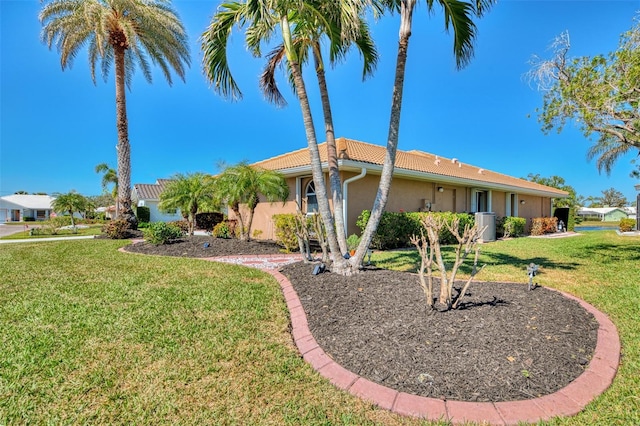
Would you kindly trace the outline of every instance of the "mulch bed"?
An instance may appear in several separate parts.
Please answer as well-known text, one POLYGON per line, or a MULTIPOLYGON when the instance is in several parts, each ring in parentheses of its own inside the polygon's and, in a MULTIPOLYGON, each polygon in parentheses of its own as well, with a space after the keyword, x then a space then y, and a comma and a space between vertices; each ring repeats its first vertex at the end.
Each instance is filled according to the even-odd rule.
MULTIPOLYGON (((586 369, 596 346, 598 322, 577 303, 554 291, 541 287, 528 292, 526 283, 472 283, 459 310, 444 312, 428 309, 416 274, 369 268, 352 277, 344 277, 329 273, 312 275, 312 264, 297 263, 283 267, 281 272, 288 277, 300 297, 313 335, 323 350, 339 364, 362 377, 396 390, 422 396, 463 401, 492 402, 528 399, 552 393, 566 386, 586 369)), ((163 246, 140 243, 126 247, 128 251, 152 254, 192 257, 208 257, 239 254, 270 254, 279 252, 279 247, 272 243, 226 240, 196 236, 163 246), (204 242, 209 242, 210 248, 204 248, 204 242)))

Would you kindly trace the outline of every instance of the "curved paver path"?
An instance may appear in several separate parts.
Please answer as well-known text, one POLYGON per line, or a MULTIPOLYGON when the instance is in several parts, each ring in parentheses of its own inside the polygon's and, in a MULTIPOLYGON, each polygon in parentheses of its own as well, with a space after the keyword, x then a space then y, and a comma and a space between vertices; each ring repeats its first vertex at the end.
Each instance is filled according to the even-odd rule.
POLYGON ((533 423, 551 419, 558 416, 572 416, 580 412, 584 407, 608 388, 615 377, 619 363, 621 346, 616 327, 608 317, 591 305, 572 295, 562 292, 565 297, 577 301, 584 309, 593 314, 599 324, 597 343, 592 359, 587 369, 576 379, 568 385, 555 393, 534 399, 491 403, 486 401, 482 403, 444 400, 413 395, 391 389, 359 376, 333 361, 318 344, 309 329, 307 318, 299 298, 290 281, 276 269, 286 264, 302 260, 301 255, 246 255, 205 258, 207 260, 238 264, 263 269, 276 278, 280 285, 290 312, 293 339, 304 360, 337 387, 387 410, 403 415, 432 420, 448 420, 454 423, 475 422, 496 425, 516 425, 523 422, 533 423))

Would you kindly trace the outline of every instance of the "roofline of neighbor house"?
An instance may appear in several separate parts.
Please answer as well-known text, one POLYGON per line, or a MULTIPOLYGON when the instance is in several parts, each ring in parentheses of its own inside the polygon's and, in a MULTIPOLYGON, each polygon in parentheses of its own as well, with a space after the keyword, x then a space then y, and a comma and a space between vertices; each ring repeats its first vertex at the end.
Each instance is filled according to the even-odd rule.
MULTIPOLYGON (((514 186, 464 178, 459 178, 423 172, 421 172, 394 167, 394 176, 437 182, 445 184, 453 184, 488 190, 498 190, 525 195, 547 196, 553 198, 567 198, 569 194, 561 190, 564 194, 560 194, 555 192, 531 189, 514 186)), ((351 171, 358 172, 363 168, 367 169, 367 173, 381 174, 383 166, 375 164, 350 160, 338 159, 338 166, 340 171, 351 171)), ((285 176, 292 177, 302 175, 307 175, 311 173, 311 165, 302 166, 278 170, 285 176)), ((328 164, 323 161, 322 166, 323 172, 328 173, 328 164)))

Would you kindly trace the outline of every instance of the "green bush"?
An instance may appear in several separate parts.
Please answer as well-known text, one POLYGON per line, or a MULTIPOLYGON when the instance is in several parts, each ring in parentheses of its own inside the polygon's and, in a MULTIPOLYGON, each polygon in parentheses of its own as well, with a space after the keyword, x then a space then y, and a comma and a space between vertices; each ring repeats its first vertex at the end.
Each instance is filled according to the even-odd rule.
POLYGON ((350 251, 352 250, 356 250, 358 247, 362 238, 355 234, 353 234, 348 237, 346 241, 347 245, 347 247, 350 251))
POLYGON ((34 222, 35 220, 35 218, 33 217, 27 216, 23 218, 23 221, 26 222, 34 222))
POLYGON ((631 232, 636 224, 636 220, 634 219, 628 218, 625 218, 621 219, 619 224, 619 228, 621 232, 631 232))
POLYGON ((217 212, 212 212, 208 213, 200 213, 196 214, 196 229, 202 229, 208 231, 212 231, 215 226, 223 221, 224 221, 224 214, 217 212))
POLYGON ((145 229, 149 228, 150 224, 149 222, 138 222, 138 229, 145 229))
POLYGON ((518 237, 523 236, 525 232, 526 222, 526 218, 514 217, 501 217, 497 224, 497 233, 502 235, 504 237, 518 237))
POLYGON ((150 208, 146 206, 137 206, 136 209, 136 215, 138 219, 139 222, 150 222, 150 208))
POLYGON ((276 243, 284 248, 288 252, 297 251, 299 247, 297 237, 295 232, 296 226, 295 227, 296 218, 295 214, 277 214, 272 216, 275 228, 275 237, 276 243))
MULTIPOLYGON (((443 218, 450 224, 456 217, 460 219, 459 226, 459 231, 462 232, 468 223, 471 227, 475 222, 474 216, 466 213, 440 212, 411 212, 407 213, 401 212, 384 212, 382 216, 378 227, 375 234, 372 239, 371 246, 377 249, 383 250, 409 246, 411 236, 420 234, 422 227, 421 219, 426 215, 432 215, 443 218)), ((445 227, 439 237, 441 244, 452 244, 458 242, 454 237, 445 227)), ((356 223, 363 232, 370 217, 370 212, 366 210, 361 213, 356 223)))
POLYGON ((128 237, 129 233, 129 222, 123 219, 116 219, 118 220, 113 220, 105 224, 102 228, 102 232, 110 238, 113 239, 124 239, 128 237))
POLYGON ((171 223, 159 222, 155 222, 150 224, 147 228, 143 230, 145 240, 156 245, 166 244, 171 240, 182 237, 184 234, 183 230, 171 223))
POLYGON ((212 236, 213 236, 217 238, 222 238, 227 239, 232 237, 233 233, 230 225, 228 221, 224 221, 219 223, 213 228, 212 232, 212 236))

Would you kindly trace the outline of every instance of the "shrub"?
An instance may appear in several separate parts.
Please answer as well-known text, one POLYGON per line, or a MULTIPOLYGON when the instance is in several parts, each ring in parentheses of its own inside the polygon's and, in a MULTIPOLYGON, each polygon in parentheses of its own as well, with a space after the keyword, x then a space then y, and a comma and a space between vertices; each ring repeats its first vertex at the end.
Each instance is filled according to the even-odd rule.
POLYGON ((23 221, 26 222, 34 222, 35 220, 35 218, 33 217, 27 216, 23 218, 23 221))
POLYGON ((148 222, 139 222, 138 225, 138 229, 147 229, 150 225, 150 223, 148 222))
POLYGON ((621 219, 619 224, 619 228, 621 232, 631 232, 636 224, 636 220, 634 219, 628 218, 625 218, 621 219))
POLYGON ((352 250, 356 250, 360 244, 361 238, 355 234, 353 234, 348 237, 346 241, 348 249, 351 251, 352 250))
POLYGON ((110 238, 113 239, 124 239, 128 237, 130 228, 129 223, 124 219, 117 219, 109 222, 102 227, 102 232, 110 238))
POLYGON ((213 228, 212 232, 212 236, 213 236, 217 238, 223 238, 227 239, 232 237, 233 235, 230 225, 228 221, 224 221, 219 223, 213 228))
POLYGON ((224 221, 224 214, 217 212, 212 212, 210 213, 198 213, 195 218, 196 222, 196 228, 205 230, 211 232, 216 225, 224 221))
MULTIPOLYGON (((381 217, 378 227, 371 241, 371 246, 382 250, 408 246, 410 242, 410 237, 419 232, 419 228, 415 222, 409 218, 406 213, 388 212, 384 212, 381 217)), ((356 223, 363 232, 370 217, 370 211, 364 210, 360 215, 356 223)))
MULTIPOLYGON (((462 235, 466 226, 473 227, 475 223, 475 218, 473 215, 466 213, 444 212, 414 212, 407 214, 415 224, 416 228, 411 235, 420 235, 420 231, 422 228, 422 218, 427 215, 431 215, 437 218, 443 218, 449 225, 453 224, 456 219, 458 220, 458 232, 462 235)), ((457 244, 458 242, 457 238, 452 234, 446 226, 444 226, 440 229, 439 242, 444 245, 457 244)))
POLYGON ((166 244, 171 240, 179 238, 184 235, 184 231, 172 223, 159 222, 155 222, 150 224, 148 228, 144 229, 144 236, 145 240, 155 245, 166 244))
POLYGON ((296 230, 296 216, 293 214, 278 214, 271 216, 275 226, 275 235, 276 243, 284 248, 288 252, 296 251, 299 245, 295 230, 296 230))
POLYGON ((518 217, 503 217, 498 221, 497 226, 497 232, 502 234, 504 238, 511 237, 518 237, 524 235, 526 224, 526 219, 518 217))
POLYGON ((189 222, 186 220, 180 220, 167 223, 179 229, 184 233, 190 232, 189 231, 189 222))
POLYGON ((537 236, 557 232, 557 217, 543 217, 541 218, 533 218, 532 223, 531 236, 537 236))
POLYGON ((137 206, 136 209, 136 215, 138 219, 139 222, 150 222, 150 208, 146 206, 137 206))

